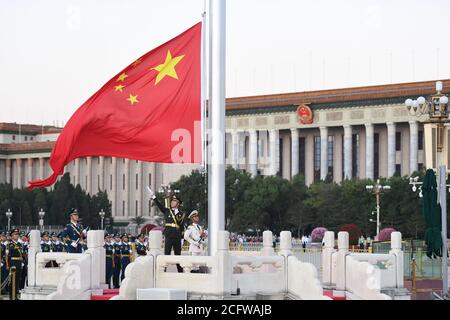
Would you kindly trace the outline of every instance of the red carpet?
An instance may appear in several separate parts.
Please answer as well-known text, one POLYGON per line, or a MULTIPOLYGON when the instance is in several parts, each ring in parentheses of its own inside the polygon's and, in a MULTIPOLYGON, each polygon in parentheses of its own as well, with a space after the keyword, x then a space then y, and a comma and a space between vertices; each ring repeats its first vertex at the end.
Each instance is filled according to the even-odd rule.
POLYGON ((329 297, 333 299, 334 300, 346 300, 346 299, 345 295, 344 297, 339 297, 341 296, 336 297, 333 295, 333 291, 331 290, 324 290, 323 293, 324 295, 329 297))
POLYGON ((119 289, 107 289, 103 290, 103 295, 93 295, 91 296, 91 300, 109 300, 113 297, 119 294, 119 289))

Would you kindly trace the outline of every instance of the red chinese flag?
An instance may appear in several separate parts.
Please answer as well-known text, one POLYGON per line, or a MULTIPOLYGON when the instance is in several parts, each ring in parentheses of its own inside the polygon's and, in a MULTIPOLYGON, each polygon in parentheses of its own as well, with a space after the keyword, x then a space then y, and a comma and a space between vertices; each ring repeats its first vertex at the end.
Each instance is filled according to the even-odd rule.
POLYGON ((109 81, 74 113, 60 134, 52 151, 49 163, 54 173, 45 180, 30 181, 28 189, 51 186, 64 171, 65 165, 77 158, 89 156, 110 156, 152 162, 179 163, 201 163, 201 147, 201 23, 198 23, 180 35, 146 54, 124 69, 109 81))

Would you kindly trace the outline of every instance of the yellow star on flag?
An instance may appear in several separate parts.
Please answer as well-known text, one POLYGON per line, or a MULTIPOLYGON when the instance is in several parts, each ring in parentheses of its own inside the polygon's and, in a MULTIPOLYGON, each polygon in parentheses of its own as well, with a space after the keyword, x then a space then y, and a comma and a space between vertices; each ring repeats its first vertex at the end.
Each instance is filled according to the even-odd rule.
POLYGON ((159 72, 156 78, 155 85, 156 85, 163 79, 167 76, 169 76, 173 78, 178 80, 178 76, 176 72, 175 67, 184 57, 184 55, 179 56, 172 58, 172 56, 170 52, 170 50, 168 50, 165 62, 151 69, 151 70, 155 70, 159 72))
POLYGON ((138 95, 134 95, 134 97, 131 93, 129 96, 129 98, 125 99, 131 103, 131 105, 134 105, 134 103, 138 103, 139 101, 137 99, 138 95))
POLYGON ((126 86, 122 85, 118 85, 116 86, 115 87, 115 91, 117 92, 118 91, 122 92, 124 87, 126 86))
POLYGON ((125 73, 122 73, 118 78, 116 81, 123 81, 129 76, 125 73))

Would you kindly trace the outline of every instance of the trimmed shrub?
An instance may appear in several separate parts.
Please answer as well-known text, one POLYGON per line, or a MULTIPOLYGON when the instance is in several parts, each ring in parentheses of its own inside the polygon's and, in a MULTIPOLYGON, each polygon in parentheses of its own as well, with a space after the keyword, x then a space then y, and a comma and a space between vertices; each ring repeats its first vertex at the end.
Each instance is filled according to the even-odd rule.
POLYGON ((357 225, 353 224, 346 224, 341 227, 340 231, 345 231, 349 233, 349 245, 358 245, 358 241, 361 236, 362 236, 362 232, 360 228, 357 225))
POLYGON ((326 228, 322 227, 317 227, 312 231, 311 235, 313 243, 314 242, 321 242, 323 238, 326 231, 328 231, 326 228))
POLYGON ((397 231, 393 228, 385 228, 381 230, 378 236, 378 241, 390 241, 391 239, 391 233, 397 231))

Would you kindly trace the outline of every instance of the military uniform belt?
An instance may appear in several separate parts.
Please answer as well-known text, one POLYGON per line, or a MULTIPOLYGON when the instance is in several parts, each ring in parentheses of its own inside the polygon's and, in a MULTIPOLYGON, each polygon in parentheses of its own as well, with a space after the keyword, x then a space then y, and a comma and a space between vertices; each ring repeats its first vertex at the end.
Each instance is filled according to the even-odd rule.
POLYGON ((168 226, 173 227, 179 229, 180 227, 180 226, 174 223, 166 223, 165 226, 168 226))
POLYGON ((122 254, 121 257, 130 257, 130 255, 128 254, 122 254))
POLYGON ((106 257, 111 258, 112 258, 112 255, 106 255, 106 257))
POLYGON ((23 261, 23 258, 21 257, 11 257, 11 260, 18 261, 23 261))

